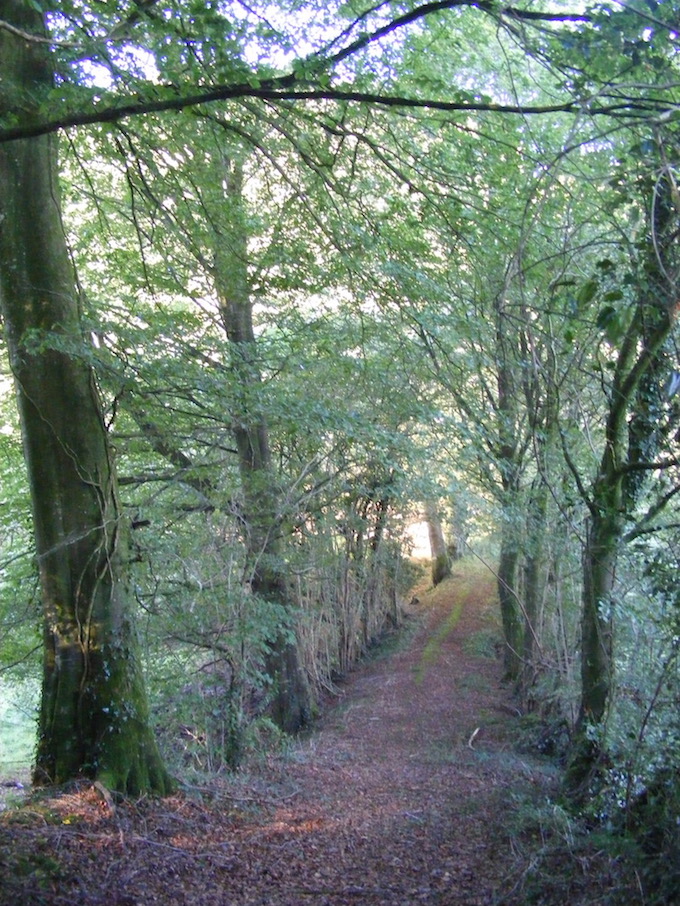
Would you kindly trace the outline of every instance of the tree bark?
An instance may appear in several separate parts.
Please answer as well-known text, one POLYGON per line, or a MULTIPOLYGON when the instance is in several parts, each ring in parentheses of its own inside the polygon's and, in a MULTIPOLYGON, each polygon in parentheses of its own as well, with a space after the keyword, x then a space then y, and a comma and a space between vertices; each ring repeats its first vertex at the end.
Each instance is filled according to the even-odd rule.
POLYGON ((644 451, 653 453, 656 425, 648 419, 631 418, 641 385, 657 367, 665 344, 677 318, 677 289, 679 268, 674 250, 677 240, 677 225, 680 214, 673 175, 663 173, 656 185, 644 282, 648 291, 640 296, 621 344, 616 362, 605 429, 605 442, 599 469, 589 502, 590 524, 584 552, 582 605, 581 704, 565 779, 568 792, 577 801, 585 795, 602 754, 602 733, 610 699, 614 669, 612 602, 617 560, 627 518, 631 515, 639 486, 630 473, 645 462, 644 451))
POLYGON ((432 580, 434 587, 451 576, 451 567, 448 549, 444 535, 441 519, 436 506, 431 500, 425 503, 425 510, 432 560, 432 580))
MULTIPOLYGON (((272 467, 267 420, 262 408, 262 382, 256 356, 257 351, 252 316, 252 304, 247 269, 247 231, 242 204, 242 173, 239 163, 224 159, 222 177, 226 186, 226 214, 222 219, 222 230, 216 237, 215 260, 215 279, 222 320, 231 348, 231 363, 238 394, 238 411, 232 413, 234 438, 237 446, 242 493, 250 587, 255 594, 282 607, 292 620, 292 606, 282 558, 280 499, 272 467)), ((296 640, 288 627, 280 631, 272 641, 265 667, 272 683, 271 715, 284 732, 295 733, 308 723, 310 715, 310 691, 300 662, 296 640)))
POLYGON ((536 666, 535 662, 537 649, 539 613, 543 596, 546 572, 545 561, 545 541, 547 525, 548 501, 548 487, 544 475, 537 479, 539 484, 528 500, 529 515, 527 529, 527 551, 524 572, 524 621, 521 675, 519 684, 521 693, 528 707, 532 707, 530 691, 536 677, 536 666))
POLYGON ((513 269, 509 268, 506 277, 506 285, 494 300, 495 331, 497 366, 497 401, 498 435, 497 456, 502 488, 501 504, 502 510, 502 524, 497 584, 504 638, 504 676, 507 681, 517 682, 521 673, 522 631, 523 623, 520 611, 517 585, 520 559, 520 546, 518 542, 518 505, 522 466, 522 454, 519 441, 518 386, 516 375, 515 351, 511 342, 515 329, 507 310, 506 291, 513 269))
MULTIPOLYGON (((368 650, 384 627, 386 615, 382 607, 385 596, 386 574, 384 560, 385 535, 387 530, 391 504, 390 490, 394 477, 392 472, 385 484, 372 500, 373 506, 373 527, 371 532, 368 558, 364 566, 366 579, 362 612, 362 628, 364 649, 368 650)), ((388 619, 392 619, 393 613, 391 608, 388 619)))
MULTIPOLYGON (((126 532, 118 501, 116 479, 96 385, 81 332, 78 298, 61 220, 55 139, 46 137, 0 145, 0 301, 16 389, 31 496, 44 615, 44 668, 35 777, 38 781, 60 783, 81 775, 98 778, 109 788, 135 794, 148 791, 165 793, 171 785, 149 727, 148 707, 136 644, 126 576, 126 532)), ((31 106, 52 83, 46 44, 24 40, 5 30, 0 33, 0 112, 18 108, 30 118, 31 106)), ((44 37, 42 17, 31 3, 1 0, 0 18, 24 31, 44 37)))
POLYGON ((517 576, 520 556, 515 541, 505 529, 502 536, 498 570, 497 583, 504 639, 504 678, 508 681, 516 681, 521 673, 522 631, 523 623, 517 596, 517 576))
MULTIPOLYGON (((547 576, 546 551, 547 528, 549 509, 549 474, 558 428, 559 406, 557 384, 553 377, 555 370, 555 358, 551 345, 547 350, 545 360, 541 368, 533 339, 527 330, 524 347, 531 352, 531 360, 535 363, 531 373, 525 376, 524 387, 529 422, 532 434, 537 473, 527 497, 526 552, 524 571, 524 622, 521 677, 518 690, 523 697, 527 707, 531 709, 534 703, 531 691, 538 674, 536 657, 541 645, 539 623, 547 576)), ((529 325, 530 319, 525 314, 525 324, 529 325)))
POLYGON ((581 623, 581 696, 579 714, 571 745, 565 779, 566 788, 573 800, 578 801, 585 795, 603 752, 601 734, 609 703, 614 671, 613 631, 614 625, 611 608, 616 566, 623 525, 621 508, 622 496, 622 471, 618 468, 616 455, 622 452, 622 438, 615 439, 610 434, 590 508, 591 512, 583 558, 582 610, 581 623))
POLYGON ((620 518, 608 509, 601 509, 591 518, 584 556, 583 599, 581 634, 582 645, 581 658, 582 690, 579 723, 599 726, 605 718, 612 683, 613 663, 613 622, 610 608, 618 550, 622 528, 620 518))

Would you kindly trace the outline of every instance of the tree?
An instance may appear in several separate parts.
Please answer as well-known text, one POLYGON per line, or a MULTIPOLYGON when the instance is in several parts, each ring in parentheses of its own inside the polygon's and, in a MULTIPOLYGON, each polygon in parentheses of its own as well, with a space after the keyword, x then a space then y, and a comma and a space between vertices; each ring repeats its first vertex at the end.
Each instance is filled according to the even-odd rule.
POLYGON ((451 575, 451 567, 447 545, 440 516, 437 505, 434 501, 427 501, 425 505, 425 513, 431 550, 432 564, 432 581, 435 586, 451 575))
MULTIPOLYGON (((292 566, 304 556, 290 536, 307 523, 319 525, 318 512, 323 505, 307 488, 334 444, 327 436, 358 433, 355 411, 350 419, 341 410, 352 405, 353 379, 363 368, 353 363, 341 409, 337 382, 324 389, 315 364, 315 342, 322 344, 325 355, 333 345, 336 361, 342 357, 341 338, 327 339, 320 317, 310 318, 306 297, 312 287, 321 293, 329 281, 341 278, 326 236, 341 232, 332 212, 324 209, 313 161, 326 149, 308 147, 305 161, 286 160, 286 144, 296 140, 291 122, 272 120, 286 138, 277 144, 270 122, 244 109, 238 122, 219 115, 156 124, 149 136, 141 123, 124 133, 125 150, 134 150, 132 161, 117 156, 100 165, 100 173, 119 166, 132 193, 131 208, 146 266, 140 292, 157 295, 148 308, 130 297, 129 312, 110 312, 109 292, 96 282, 108 260, 120 280, 121 236, 99 248, 96 275, 86 268, 88 295, 105 297, 105 309, 91 314, 100 323, 102 378, 107 345, 115 336, 121 359, 108 364, 117 413, 131 414, 147 443, 176 469, 177 480, 200 495, 209 509, 229 508, 236 516, 235 527, 243 543, 243 583, 252 593, 242 604, 254 617, 261 603, 279 611, 279 629, 265 640, 270 651, 260 661, 271 685, 272 715, 286 731, 298 730, 310 711, 305 681, 298 664, 294 634, 304 620, 291 593, 302 585, 292 566), (202 288, 194 304, 181 290, 190 282, 202 288), (141 318, 149 323, 154 338, 126 323, 141 318), (318 200, 318 211, 309 213, 309 196, 299 190, 303 182, 318 200), (164 226, 162 247, 149 243, 159 221, 164 226), (161 129, 171 126, 159 150, 151 142, 161 129), (236 483, 224 452, 232 455, 241 479, 236 483), (209 431, 199 431, 200 418, 209 417, 209 431), (166 300, 169 272, 177 279, 166 300), (295 383, 286 393, 275 388, 295 383), (168 304, 167 320, 159 311, 168 304), (224 501, 230 484, 234 495, 224 501), (296 303, 308 310, 296 314, 296 303), (302 491, 303 506, 294 501, 302 491), (287 175, 283 187, 276 177, 287 175)), ((346 499, 360 542, 351 552, 352 602, 348 628, 341 649, 342 669, 377 636, 385 624, 384 600, 390 600, 389 620, 396 608, 384 570, 393 465, 382 467, 380 447, 399 431, 398 425, 381 431, 365 474, 351 461, 333 481, 354 480, 356 491, 346 499)), ((208 647, 209 625, 200 632, 184 635, 208 647)), ((355 346, 369 324, 343 341, 355 346)), ((392 382, 381 410, 398 396, 392 382)), ((87 228, 86 256, 91 256, 94 239, 87 228)), ((100 205, 98 223, 110 213, 110 205, 100 205)), ((141 277, 138 270, 128 275, 132 286, 141 277)), ((308 656, 309 674, 320 675, 308 656)))
MULTIPOLYGON (((677 461, 673 455, 664 461, 657 458, 661 439, 661 388, 668 379, 664 364, 666 344, 676 324, 679 275, 676 247, 680 209, 674 173, 666 162, 672 138, 656 135, 661 166, 657 177, 641 179, 641 190, 652 190, 646 233, 640 243, 639 261, 633 261, 633 273, 627 281, 632 291, 629 306, 606 304, 599 311, 598 322, 614 347, 601 458, 595 479, 586 494, 589 517, 583 562, 582 641, 581 664, 582 684, 579 716, 567 775, 568 788, 577 799, 585 794, 603 751, 603 731, 614 681, 615 662, 614 637, 617 560, 626 537, 635 538, 636 509, 645 472, 667 469, 677 461)), ((650 509, 656 516, 674 495, 665 494, 650 509)), ((619 290, 609 299, 625 302, 627 294, 619 290)), ((665 422, 668 433, 673 421, 665 422)))
POLYGON ((272 713, 277 724, 286 732, 298 732, 310 719, 309 690, 299 661, 292 617, 292 607, 281 549, 282 513, 272 466, 268 427, 258 399, 262 386, 256 358, 256 346, 248 272, 248 231, 242 195, 242 163, 223 155, 215 169, 218 179, 225 187, 222 210, 214 212, 214 275, 221 318, 232 350, 231 359, 240 404, 232 416, 242 487, 249 583, 253 593, 280 606, 291 620, 291 626, 281 629, 271 641, 267 662, 267 670, 273 685, 272 713))
MULTIPOLYGON (((607 8, 581 12, 555 12, 463 0, 440 0, 414 4, 390 18, 380 6, 360 9, 348 25, 345 5, 326 7, 325 28, 315 31, 303 51, 297 50, 295 16, 275 29, 266 23, 266 3, 261 24, 253 7, 228 17, 217 4, 194 9, 191 17, 182 16, 182 7, 170 8, 160 16, 154 0, 125 14, 118 9, 81 6, 74 13, 65 2, 64 17, 54 21, 63 31, 58 46, 64 80, 75 76, 69 90, 57 89, 42 116, 26 122, 10 119, 0 131, 0 142, 47 133, 74 126, 118 122, 135 116, 249 98, 267 102, 328 100, 393 108, 447 111, 490 111, 531 116, 563 112, 579 118, 586 108, 592 116, 628 119, 667 114, 672 84, 653 91, 648 82, 627 84, 625 66, 615 76, 622 90, 583 92, 585 81, 568 59, 581 33, 592 43, 592 56, 606 66, 609 38, 631 20, 659 23, 673 43, 673 25, 632 6, 616 16, 607 8), (355 79, 336 78, 350 60, 375 60, 375 47, 392 62, 399 58, 389 42, 413 26, 436 32, 440 22, 450 19, 468 24, 486 20, 507 39, 505 47, 518 43, 531 61, 554 62, 566 77, 557 86, 558 94, 539 103, 529 94, 524 102, 511 94, 500 101, 460 86, 446 98, 399 92, 400 79, 393 79, 389 64, 385 68, 387 78, 379 88, 374 78, 364 79, 369 67, 358 65, 355 79), (140 65, 140 52, 155 47, 166 80, 159 83, 153 68, 140 65), (110 74, 109 90, 91 90, 92 69, 110 74), (281 50, 289 57, 291 47, 296 49, 294 64, 280 67, 281 50), (248 61, 254 54, 259 64, 248 61)), ((628 51, 639 51, 639 44, 630 43, 628 51)))
MULTIPOLYGON (((329 392, 303 426, 317 436, 301 441, 284 411, 302 412, 303 404, 279 387, 305 386, 288 375, 279 385, 277 367, 260 354, 268 330, 285 351, 278 358, 284 373, 289 348, 266 314, 257 333, 253 304, 258 296, 309 302, 313 290, 335 292, 363 329, 364 323, 394 326, 394 340, 384 344, 407 373, 402 389, 441 404, 438 423, 454 429, 447 439, 460 461, 454 467, 496 502, 502 517, 499 591, 506 632, 506 672, 517 679, 522 661, 535 657, 534 633, 546 573, 543 527, 549 510, 547 477, 564 400, 552 394, 561 377, 545 378, 559 331, 544 327, 557 295, 540 287, 553 286, 556 260, 575 262, 581 250, 568 228, 573 209, 582 223, 589 167, 579 164, 549 187, 541 178, 549 152, 552 159, 585 159, 596 152, 587 142, 596 136, 608 162, 616 156, 616 130, 639 119, 669 120, 678 106, 673 80, 659 76, 677 39, 665 7, 646 13, 635 1, 620 15, 607 9, 567 13, 449 0, 389 7, 324 7, 324 28, 313 29, 302 48, 296 40, 297 22, 282 14, 269 24, 269 3, 228 11, 220 4, 60 4, 50 18, 54 37, 46 41, 37 14, 7 2, 0 17, 7 96, 0 129, 7 178, 26 178, 29 158, 21 162, 26 148, 55 172, 50 143, 38 138, 72 126, 110 124, 99 132, 129 158, 130 218, 137 230, 142 266, 135 259, 126 272, 141 294, 161 272, 166 311, 149 303, 134 364, 114 372, 111 419, 134 397, 123 416, 136 419, 139 462, 164 463, 193 499, 180 505, 204 514, 218 509, 211 498, 221 479, 232 525, 238 522, 251 589, 286 604, 292 583, 285 541, 324 521, 328 537, 347 531, 347 558, 355 557, 357 576, 386 538, 387 516, 404 489, 401 440, 408 435, 412 415, 382 394, 376 425, 353 427, 374 417, 367 405, 322 414, 329 392), (239 148, 256 152, 266 214, 240 200, 239 148), (291 502, 293 489, 328 483, 324 516, 291 502), (139 386, 140 358, 162 364, 166 387, 139 386), (9 72, 18 47, 38 68, 39 79, 16 97, 29 73, 9 72), (186 337, 171 318, 191 294, 207 311, 205 322, 183 312, 186 337), (508 73, 500 73, 483 50, 493 35, 507 59, 508 73), (403 337, 420 343, 417 361, 411 366, 403 337), (569 234, 563 251, 553 235, 556 222, 569 234), (543 200, 559 182, 561 200, 554 207, 543 200), (333 492, 339 512, 336 522, 328 515, 333 492), (161 348, 171 335, 178 359, 161 348), (187 426, 182 441, 172 435, 177 425, 187 426), (621 50, 612 76, 611 48, 621 50), (291 176, 290 160, 305 163, 291 176)), ((57 215, 40 227, 53 245, 42 270, 53 268, 59 299, 17 309, 12 269, 5 267, 7 330, 20 389, 29 463, 47 443, 47 426, 60 425, 54 460, 78 458, 76 478, 93 491, 89 500, 83 487, 78 520, 43 533, 44 558, 73 535, 96 545, 82 557, 95 576, 87 580, 106 599, 104 575, 123 600, 127 556, 114 470, 100 406, 91 388, 93 356, 84 339, 57 215), (70 371, 66 386, 78 389, 90 444, 47 407, 31 383, 41 371, 34 363, 57 362, 70 371), (31 407, 40 398, 43 434, 31 407)), ((49 487, 33 487, 36 513, 49 494, 53 510, 67 512, 55 474, 49 487)), ((10 192, 3 203, 17 215, 51 206, 25 204, 10 192)), ((632 482, 611 473, 619 483, 603 510, 621 496, 632 499, 632 482)), ((6 262, 24 245, 5 233, 6 262)), ((311 334, 315 320, 297 310, 301 332, 311 334)), ((366 613, 378 582, 366 582, 366 613)), ((328 338, 323 349, 335 363, 340 357, 328 338)), ((294 360, 312 373, 309 356, 294 360)), ((86 670, 94 670, 95 655, 86 654, 86 670)), ((300 14, 320 11, 302 3, 300 14)))
MULTIPOLYGON (((127 527, 119 504, 115 474, 96 385, 80 323, 78 291, 66 246, 60 211, 55 139, 43 136, 3 145, 0 151, 0 223, 0 295, 12 371, 15 380, 32 501, 34 529, 44 611, 44 672, 35 778, 41 782, 62 782, 82 774, 100 779, 109 788, 131 793, 168 791, 170 784, 151 731, 143 679, 137 652, 127 577, 127 527)), ((19 32, 0 30, 0 108, 3 113, 19 110, 27 120, 36 116, 43 96, 52 87, 52 76, 41 13, 31 4, 8 0, 0 5, 0 17, 19 32)))

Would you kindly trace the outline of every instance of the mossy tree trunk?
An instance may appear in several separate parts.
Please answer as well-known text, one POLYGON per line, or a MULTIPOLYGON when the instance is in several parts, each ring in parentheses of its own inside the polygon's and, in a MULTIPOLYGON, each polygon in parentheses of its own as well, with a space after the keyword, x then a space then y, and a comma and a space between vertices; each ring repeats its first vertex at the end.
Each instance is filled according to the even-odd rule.
POLYGON ((623 472, 621 468, 625 454, 624 419, 627 407, 622 397, 621 404, 612 406, 606 429, 606 443, 600 469, 589 504, 590 516, 583 558, 582 610, 581 621, 581 699, 578 719, 572 741, 565 779, 568 792, 576 801, 585 795, 602 753, 601 736, 610 698, 614 671, 612 598, 618 554, 624 523, 622 507, 623 472))
POLYGON ((239 162, 225 157, 221 162, 221 181, 225 187, 224 210, 216 221, 214 278, 219 300, 221 317, 230 345, 231 364, 237 396, 236 410, 232 414, 233 432, 238 452, 250 586, 254 594, 283 608, 291 621, 290 626, 282 629, 273 640, 264 666, 272 683, 270 711, 275 722, 286 732, 296 733, 308 722, 310 714, 310 690, 300 661, 293 623, 293 610, 282 552, 282 520, 280 496, 272 465, 267 422, 263 399, 263 386, 258 362, 248 272, 247 227, 242 195, 242 168, 239 162))
POLYGON ((658 416, 643 419, 644 403, 639 394, 649 392, 649 380, 659 381, 659 365, 664 356, 664 347, 677 320, 679 266, 676 248, 680 208, 673 174, 663 171, 655 186, 647 258, 640 283, 641 292, 620 344, 611 387, 602 458, 588 503, 590 518, 583 560, 582 623, 581 636, 581 703, 566 774, 567 790, 575 801, 584 796, 602 755, 602 735, 609 706, 614 673, 614 588, 618 554, 641 487, 641 476, 649 473, 657 453, 659 430, 658 416))
MULTIPOLYGON (((516 336, 515 326, 507 310, 508 304, 505 287, 494 300, 497 367, 497 399, 498 437, 496 456, 500 472, 502 520, 497 584, 504 638, 504 678, 509 681, 517 681, 521 673, 523 636, 523 622, 518 591, 520 548, 518 508, 523 454, 520 443, 518 406, 519 388, 516 376, 515 350, 512 341, 516 336)), ((507 279, 512 275, 509 269, 507 279)))
POLYGON ((516 681, 520 676, 522 661, 523 631, 523 621, 518 598, 517 589, 520 554, 517 544, 510 531, 506 529, 502 534, 497 577, 497 584, 504 640, 503 659, 504 679, 508 681, 516 681))
MULTIPOLYGON (((32 502, 35 540, 44 612, 44 669, 35 778, 39 781, 60 783, 81 775, 97 778, 112 789, 136 794, 145 791, 164 792, 171 786, 149 727, 148 708, 136 645, 126 577, 126 534, 117 495, 116 480, 97 390, 81 332, 78 298, 61 222, 55 138, 45 137, 0 145, 0 300, 12 370, 15 381, 32 502)), ((24 40, 5 29, 0 32, 0 110, 19 109, 30 120, 31 107, 52 84, 46 44, 24 40)), ((32 3, 1 0, 0 18, 24 31, 44 37, 43 19, 32 3)))
MULTIPOLYGON (((536 663, 541 644, 540 631, 541 613, 548 573, 546 543, 549 534, 548 527, 550 492, 550 473, 559 431, 559 403, 555 367, 555 357, 551 345, 545 353, 545 361, 539 362, 539 352, 528 332, 523 345, 530 353, 525 357, 534 363, 533 369, 524 378, 524 389, 529 423, 532 435, 537 474, 527 495, 526 538, 526 551, 524 569, 524 586, 522 667, 518 690, 529 710, 534 704, 532 689, 540 669, 536 663), (540 379, 545 376, 544 387, 540 379)), ((525 315, 525 324, 531 320, 525 315)))

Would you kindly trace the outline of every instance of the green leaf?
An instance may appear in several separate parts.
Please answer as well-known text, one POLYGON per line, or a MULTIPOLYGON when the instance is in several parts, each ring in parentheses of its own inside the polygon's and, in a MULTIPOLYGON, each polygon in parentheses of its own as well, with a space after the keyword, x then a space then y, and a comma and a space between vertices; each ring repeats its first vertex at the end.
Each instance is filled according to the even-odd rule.
POLYGON ((617 343, 623 335, 624 331, 624 323, 621 312, 612 305, 606 305, 599 311, 596 321, 597 327, 604 332, 607 340, 613 345, 617 343))
POLYGON ((583 285, 577 295, 577 304, 579 309, 585 308, 592 300, 595 296, 598 290, 599 284, 597 280, 593 278, 583 285))

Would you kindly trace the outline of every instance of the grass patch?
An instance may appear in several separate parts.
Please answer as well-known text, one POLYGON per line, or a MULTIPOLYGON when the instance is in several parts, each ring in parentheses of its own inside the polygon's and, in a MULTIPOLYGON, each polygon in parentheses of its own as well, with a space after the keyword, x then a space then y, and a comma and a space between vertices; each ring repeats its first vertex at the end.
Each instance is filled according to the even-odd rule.
POLYGON ((442 646, 447 637, 455 628, 460 618, 465 600, 461 597, 455 604, 452 610, 447 618, 434 635, 429 639, 424 648, 420 661, 415 669, 415 681, 418 685, 422 683, 426 669, 436 661, 442 646))
POLYGON ((460 679, 459 684, 460 688, 473 691, 488 692, 491 686, 488 677, 473 673, 471 674, 467 674, 460 679))
POLYGON ((421 659, 414 672, 416 684, 422 683, 426 669, 436 661, 444 642, 457 626, 466 602, 472 593, 479 588, 479 570, 469 564, 458 564, 458 569, 450 578, 423 594, 422 602, 429 609, 435 610, 443 606, 448 606, 450 601, 454 602, 448 615, 428 641, 424 647, 421 659))
POLYGON ((464 642, 464 649, 466 653, 476 657, 495 660, 498 656, 498 647, 500 640, 496 632, 492 630, 479 630, 468 637, 464 642))

